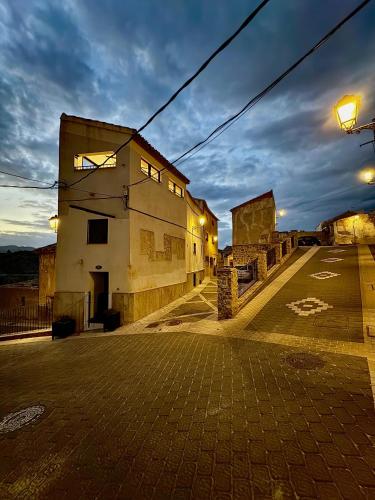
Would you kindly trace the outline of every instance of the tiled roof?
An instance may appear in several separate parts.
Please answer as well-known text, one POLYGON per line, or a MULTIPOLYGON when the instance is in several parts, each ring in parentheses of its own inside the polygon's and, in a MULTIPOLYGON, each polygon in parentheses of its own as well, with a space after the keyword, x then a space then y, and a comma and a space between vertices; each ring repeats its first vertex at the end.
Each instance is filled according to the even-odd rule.
MULTIPOLYGON (((190 184, 190 180, 185 176, 156 149, 141 135, 139 134, 132 139, 136 143, 151 155, 167 169, 186 184, 190 184)), ((63 113, 61 116, 61 120, 82 123, 115 131, 128 134, 135 134, 136 129, 131 128, 91 119, 84 118, 63 113)))
POLYGON ((232 208, 231 211, 232 212, 237 209, 247 205, 250 204, 260 201, 267 198, 273 198, 273 191, 271 190, 259 196, 249 200, 239 205, 232 208))
POLYGON ((56 243, 35 249, 34 252, 39 254, 42 253, 55 253, 56 251, 56 243))
POLYGON ((201 202, 206 210, 210 213, 212 217, 219 221, 218 217, 214 214, 210 208, 209 208, 207 203, 206 200, 193 197, 196 202, 201 202))

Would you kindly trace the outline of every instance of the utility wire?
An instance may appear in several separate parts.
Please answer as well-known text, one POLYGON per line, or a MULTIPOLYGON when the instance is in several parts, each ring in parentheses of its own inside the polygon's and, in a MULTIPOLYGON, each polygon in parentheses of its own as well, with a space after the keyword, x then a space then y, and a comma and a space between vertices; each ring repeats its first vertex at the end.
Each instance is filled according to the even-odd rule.
POLYGON ((0 173, 3 174, 26 180, 30 180, 31 181, 50 185, 50 182, 42 181, 40 180, 27 177, 12 173, 0 170, 0 173))
POLYGON ((42 187, 44 186, 29 186, 11 185, 0 185, 0 188, 9 188, 28 189, 32 189, 47 190, 55 188, 55 187, 57 183, 56 180, 53 185, 42 187))
POLYGON ((133 133, 131 134, 130 138, 117 148, 113 154, 109 156, 100 164, 92 163, 95 165, 95 169, 91 170, 80 179, 72 183, 68 187, 75 185, 85 179, 103 165, 110 159, 117 155, 119 151, 123 149, 126 145, 130 143, 132 139, 148 126, 151 122, 171 104, 181 92, 193 82, 193 80, 197 78, 199 74, 205 70, 207 66, 211 63, 213 59, 223 51, 252 21, 256 16, 267 4, 271 0, 263 0, 247 17, 233 34, 228 38, 209 56, 192 76, 186 80, 172 96, 138 129, 133 133))
POLYGON ((217 132, 221 132, 215 138, 219 136, 223 132, 256 104, 269 92, 304 61, 308 57, 320 48, 324 44, 345 24, 368 4, 372 0, 364 0, 351 12, 346 16, 333 28, 310 49, 284 72, 262 91, 253 98, 237 113, 233 115, 212 131, 204 140, 200 141, 177 158, 171 162, 173 164, 177 163, 195 149, 200 148, 199 150, 211 141, 210 140, 217 132))

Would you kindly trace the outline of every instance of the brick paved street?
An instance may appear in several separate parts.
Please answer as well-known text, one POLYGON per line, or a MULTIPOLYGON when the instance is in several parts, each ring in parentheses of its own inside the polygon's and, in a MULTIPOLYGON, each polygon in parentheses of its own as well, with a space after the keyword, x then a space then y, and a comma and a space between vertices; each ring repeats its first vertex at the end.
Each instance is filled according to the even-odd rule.
POLYGON ((363 342, 361 296, 357 256, 357 251, 355 247, 336 248, 323 247, 297 272, 248 325, 247 329, 272 332, 320 339, 339 340, 353 342, 363 342))
POLYGON ((292 368, 298 349, 263 342, 179 332, 85 338, 2 346, 0 350, 0 386, 1 416, 37 404, 46 406, 45 413, 36 421, 18 430, 0 436, 0 498, 271 498, 349 498, 375 498, 375 417, 367 362, 365 358, 321 352, 315 369, 292 368))

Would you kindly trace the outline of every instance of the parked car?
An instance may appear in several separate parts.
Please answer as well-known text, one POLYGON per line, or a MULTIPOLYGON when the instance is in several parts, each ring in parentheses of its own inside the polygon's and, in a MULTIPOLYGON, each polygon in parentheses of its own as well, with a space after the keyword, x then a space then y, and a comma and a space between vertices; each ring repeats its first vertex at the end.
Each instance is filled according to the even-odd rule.
POLYGON ((298 239, 298 245, 301 246, 321 246, 321 242, 320 241, 317 237, 313 236, 304 236, 299 238, 298 239))

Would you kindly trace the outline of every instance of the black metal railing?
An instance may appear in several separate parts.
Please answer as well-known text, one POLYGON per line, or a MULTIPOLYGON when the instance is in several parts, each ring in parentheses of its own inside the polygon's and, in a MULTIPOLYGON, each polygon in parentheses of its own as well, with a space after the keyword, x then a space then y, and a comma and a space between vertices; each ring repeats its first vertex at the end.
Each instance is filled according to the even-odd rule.
POLYGON ((238 278, 238 296, 240 296, 252 285, 258 280, 258 258, 255 259, 242 266, 236 266, 238 278))
POLYGON ((283 257, 284 256, 287 254, 287 242, 285 239, 282 243, 281 253, 283 257))
POLYGON ((276 263, 276 251, 275 247, 273 247, 267 250, 267 270, 271 269, 276 263))
POLYGON ((52 327, 53 311, 52 302, 48 302, 48 303, 41 305, 20 306, 15 308, 0 310, 0 335, 13 334, 18 332, 22 332, 52 327))

